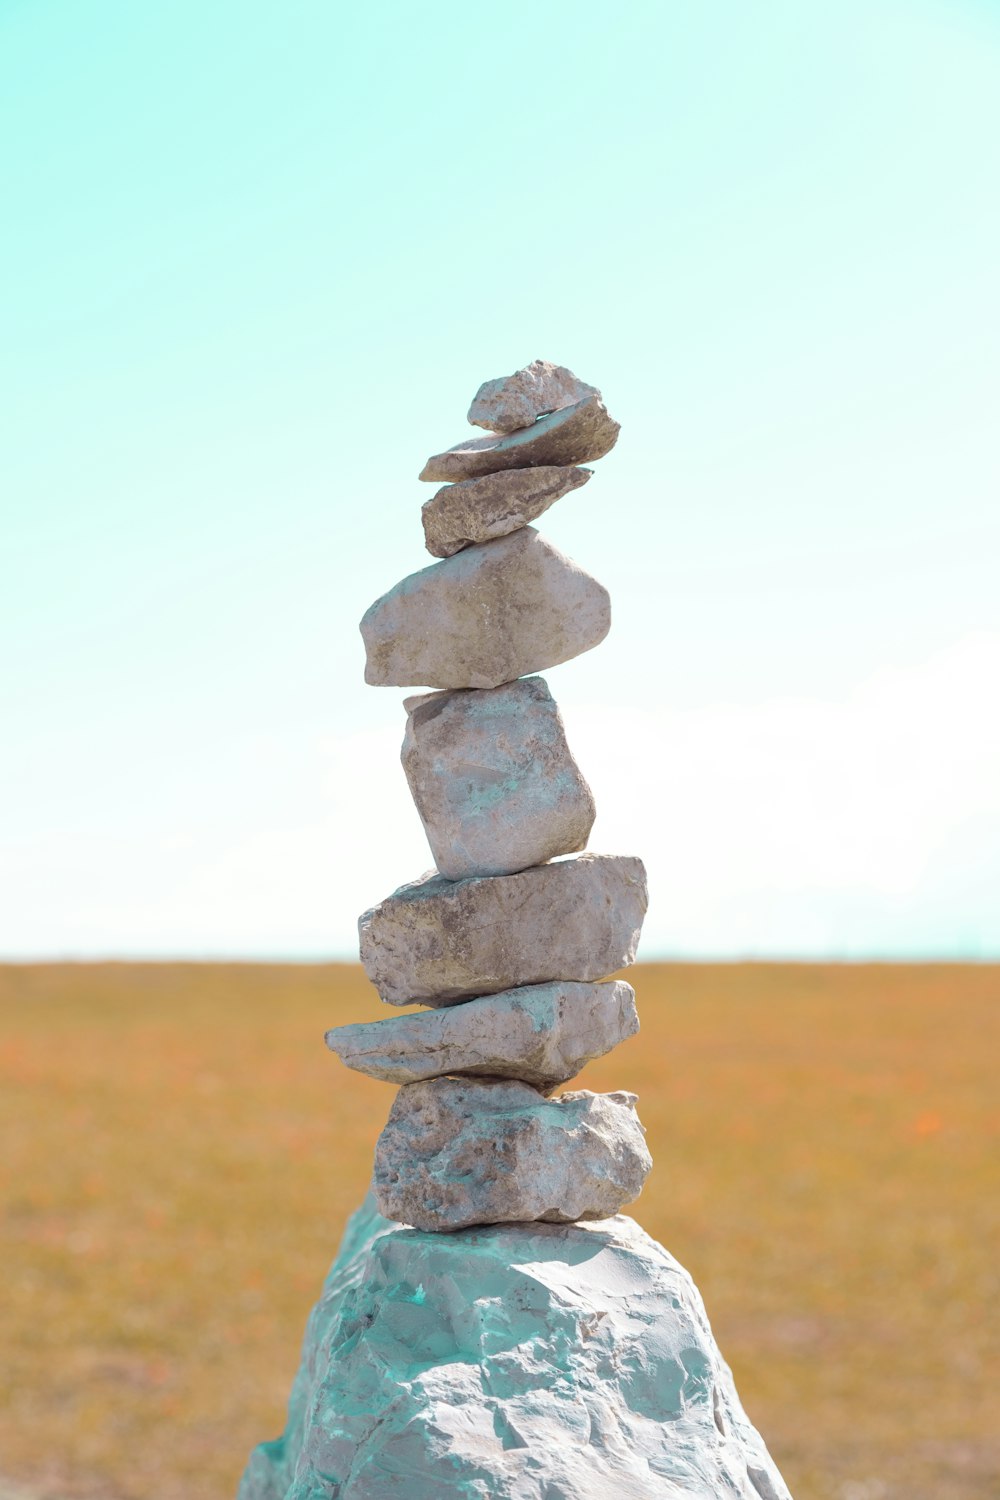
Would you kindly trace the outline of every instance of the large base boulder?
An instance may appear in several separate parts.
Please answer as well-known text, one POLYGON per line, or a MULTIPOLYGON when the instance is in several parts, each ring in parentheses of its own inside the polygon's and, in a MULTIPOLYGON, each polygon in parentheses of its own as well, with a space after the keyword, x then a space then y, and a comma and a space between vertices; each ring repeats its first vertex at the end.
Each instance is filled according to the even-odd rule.
POLYGON ((791 1500, 786 1486, 741 1406, 729 1371, 716 1345, 697 1289, 678 1263, 626 1216, 587 1225, 510 1224, 441 1235, 402 1228, 379 1217, 369 1199, 350 1222, 343 1245, 309 1323, 284 1436, 253 1451, 237 1500, 553 1500, 791 1500))

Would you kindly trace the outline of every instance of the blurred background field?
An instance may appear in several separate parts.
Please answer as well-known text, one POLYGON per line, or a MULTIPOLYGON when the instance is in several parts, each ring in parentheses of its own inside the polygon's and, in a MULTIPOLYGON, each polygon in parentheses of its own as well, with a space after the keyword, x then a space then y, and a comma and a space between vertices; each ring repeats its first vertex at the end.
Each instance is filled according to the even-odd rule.
MULTIPOLYGON (((326 1026, 379 1015, 381 1007, 359 968, 349 965, 111 964, 0 967, 0 1169, 3 1173, 0 1398, 0 1478, 36 1495, 101 1500, 210 1500, 231 1495, 250 1446, 279 1432, 305 1319, 349 1214, 361 1198, 393 1089, 345 1071, 321 1044, 326 1026)), ((1000 970, 997 966, 649 965, 634 970, 643 1034, 581 1076, 585 1087, 636 1089, 656 1166, 635 1216, 693 1272, 751 1417, 761 1429, 798 1500, 981 1500, 1000 1495, 1000 1407, 996 1387, 999 1279, 997 1170, 1000 970)))

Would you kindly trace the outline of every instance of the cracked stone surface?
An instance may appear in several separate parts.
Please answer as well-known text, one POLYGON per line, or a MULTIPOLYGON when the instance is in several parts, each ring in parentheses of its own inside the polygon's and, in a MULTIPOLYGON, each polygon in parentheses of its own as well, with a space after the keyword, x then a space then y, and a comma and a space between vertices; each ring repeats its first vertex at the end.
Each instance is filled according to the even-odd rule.
POLYGON ((548 1098, 523 1081, 440 1078, 401 1087, 376 1146, 372 1187, 378 1209, 384 1216, 431 1232, 448 1232, 479 1224, 537 1221, 562 1223, 607 1218, 638 1197, 652 1164, 631 1092, 596 1094, 582 1089, 548 1098))
POLYGON ((455 882, 433 874, 404 886, 359 918, 360 954, 365 971, 384 1001, 398 1006, 417 1002, 441 1007, 477 996, 561 979, 588 982, 602 979, 633 962, 647 905, 646 873, 640 858, 586 854, 502 877, 477 877, 455 882))
POLYGON ((562 982, 525 987, 470 1000, 458 1005, 379 1021, 338 1027, 326 1032, 326 1043, 347 1066, 370 1076, 399 1085, 451 1074, 515 1078, 547 1090, 572 1079, 588 1061, 605 1054, 639 1030, 633 987, 621 981, 593 984, 562 982))
POLYGON ((559 499, 585 484, 593 476, 590 469, 545 465, 536 468, 507 470, 443 486, 422 508, 422 520, 427 550, 436 557, 448 557, 472 544, 495 539, 518 530, 537 518, 559 499))
POLYGON ((470 439, 428 459, 419 476, 421 480, 443 482, 464 480, 503 470, 552 465, 578 465, 597 460, 608 453, 617 441, 620 425, 611 418, 600 398, 596 395, 541 417, 530 426, 506 435, 490 434, 480 439, 470 439))
POLYGON ((462 1500, 791 1500, 788 1488, 742 1406, 693 1280, 673 1257, 626 1216, 571 1226, 544 1224, 498 1225, 439 1236, 382 1219, 369 1198, 349 1223, 342 1246, 309 1321, 283 1436, 254 1449, 237 1500, 462 1500))
POLYGON ((537 360, 511 375, 484 382, 469 408, 468 423, 500 433, 507 434, 530 425, 540 416, 601 394, 596 388, 579 379, 569 369, 546 361, 537 360))
POLYGON ((400 758, 438 870, 449 879, 512 873, 585 848, 596 814, 593 796, 568 748, 560 713, 543 679, 534 676, 484 691, 469 690, 433 694, 418 700, 409 714, 400 758))
POLYGON ((366 649, 365 681, 373 685, 442 688, 491 688, 569 660, 598 645, 610 628, 610 600, 605 588, 529 526, 505 537, 469 548, 405 578, 369 608, 359 625, 366 649))

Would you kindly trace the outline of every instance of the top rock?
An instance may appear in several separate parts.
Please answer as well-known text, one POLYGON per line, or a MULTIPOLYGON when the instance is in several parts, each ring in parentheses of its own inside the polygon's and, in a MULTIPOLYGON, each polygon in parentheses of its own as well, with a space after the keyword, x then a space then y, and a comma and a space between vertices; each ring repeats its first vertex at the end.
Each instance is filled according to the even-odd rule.
POLYGON ((596 388, 580 380, 569 369, 541 360, 537 360, 512 375, 484 382, 469 408, 468 421, 472 424, 498 433, 507 434, 531 425, 539 416, 553 412, 600 393, 596 388))

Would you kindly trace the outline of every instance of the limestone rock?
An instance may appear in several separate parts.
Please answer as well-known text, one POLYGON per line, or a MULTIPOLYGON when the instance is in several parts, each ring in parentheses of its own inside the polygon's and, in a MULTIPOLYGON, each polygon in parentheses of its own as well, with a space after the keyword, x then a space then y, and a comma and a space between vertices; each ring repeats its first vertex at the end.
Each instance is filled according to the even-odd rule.
POLYGON ((409 714, 400 758, 439 872, 452 880, 478 875, 506 875, 585 848, 596 813, 593 797, 568 748, 560 713, 543 679, 533 676, 485 691, 464 690, 422 698, 409 714))
POLYGON ((636 857, 585 855, 501 877, 472 878, 454 883, 433 874, 404 886, 359 918, 360 954, 366 973, 385 1002, 399 1006, 419 1002, 438 1007, 485 994, 561 979, 588 982, 603 978, 633 962, 647 903, 646 874, 641 860, 636 857))
POLYGON ((310 1318, 283 1437, 255 1448, 239 1489, 239 1500, 532 1500, 788 1500, 789 1491, 744 1410, 709 1325, 701 1297, 687 1272, 627 1216, 588 1225, 508 1224, 436 1236, 382 1220, 369 1200, 350 1221, 343 1245, 310 1318))
POLYGON ((594 395, 540 418, 530 426, 504 436, 489 435, 478 439, 471 439, 429 459, 419 477, 427 481, 459 481, 503 470, 552 465, 576 465, 596 460, 608 453, 617 441, 620 425, 611 418, 599 396, 594 395))
POLYGON ((367 610, 360 627, 367 654, 365 679, 369 684, 396 686, 423 685, 438 688, 489 688, 564 662, 598 645, 610 629, 610 602, 606 589, 528 526, 506 537, 469 548, 405 578, 367 610))
POLYGON ((569 369, 541 360, 537 360, 512 375, 484 382, 473 401, 468 414, 470 424, 505 434, 530 425, 540 416, 579 402, 590 396, 600 397, 600 392, 594 387, 580 380, 569 369))
POLYGON ((437 557, 448 557, 470 545, 508 535, 536 519, 558 500, 590 479, 593 471, 581 468, 546 465, 531 469, 512 469, 444 486, 422 508, 422 520, 427 550, 437 557))
POLYGON ((652 1165, 631 1093, 595 1094, 582 1089, 549 1099, 522 1081, 438 1078, 401 1087, 376 1146, 372 1187, 379 1210, 386 1217, 429 1231, 448 1232, 480 1224, 535 1221, 566 1222, 607 1218, 638 1196, 652 1165))
POLYGON ((620 980, 596 985, 562 981, 544 985, 528 986, 467 1001, 459 1005, 374 1022, 342 1026, 326 1032, 326 1043, 347 1066, 373 1077, 400 1085, 445 1075, 512 1077, 546 1090, 571 1080, 589 1060, 603 1055, 639 1030, 632 987, 620 980))

